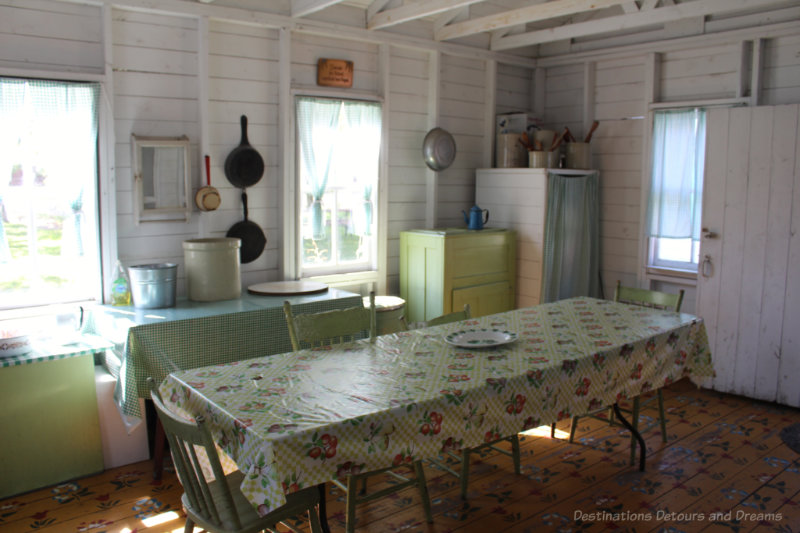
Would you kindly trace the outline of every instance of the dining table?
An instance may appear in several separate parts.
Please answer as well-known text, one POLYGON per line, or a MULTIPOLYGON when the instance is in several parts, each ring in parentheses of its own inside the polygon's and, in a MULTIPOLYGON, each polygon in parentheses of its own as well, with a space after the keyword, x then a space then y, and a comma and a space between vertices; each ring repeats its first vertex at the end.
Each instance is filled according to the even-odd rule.
POLYGON ((170 409, 189 418, 203 415, 219 448, 246 474, 240 488, 261 515, 284 504, 287 493, 359 472, 410 463, 481 444, 608 406, 685 378, 702 387, 715 375, 704 320, 695 316, 585 297, 579 297, 438 326, 399 332, 345 344, 296 351, 169 373, 158 388, 170 409))

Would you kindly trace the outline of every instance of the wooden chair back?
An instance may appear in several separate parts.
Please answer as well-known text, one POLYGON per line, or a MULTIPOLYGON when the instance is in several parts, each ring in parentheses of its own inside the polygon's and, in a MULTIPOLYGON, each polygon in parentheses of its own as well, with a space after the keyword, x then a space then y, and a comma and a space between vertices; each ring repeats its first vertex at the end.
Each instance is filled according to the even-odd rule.
POLYGON ((367 337, 374 342, 377 332, 375 302, 375 293, 370 292, 370 308, 364 306, 315 313, 293 314, 290 302, 284 301, 284 311, 291 341, 294 350, 311 347, 325 346, 347 342, 367 337))
POLYGON ((622 286, 620 281, 618 280, 615 292, 614 300, 618 302, 627 303, 642 306, 679 312, 681 307, 684 295, 684 290, 682 289, 676 294, 644 289, 622 286))
POLYGON ((427 327, 445 324, 468 319, 471 318, 471 312, 469 304, 465 304, 463 310, 450 313, 436 317, 425 322, 423 327, 427 327))
POLYGON ((170 448, 176 470, 192 512, 218 527, 231 530, 238 530, 242 528, 242 522, 238 514, 230 488, 225 481, 225 475, 212 437, 203 417, 199 416, 192 422, 176 416, 166 408, 152 378, 148 378, 151 394, 159 419, 163 425, 170 448), (204 472, 195 447, 204 449, 214 478, 222 481, 215 484, 212 498, 212 490, 209 485, 213 482, 206 479, 204 472))

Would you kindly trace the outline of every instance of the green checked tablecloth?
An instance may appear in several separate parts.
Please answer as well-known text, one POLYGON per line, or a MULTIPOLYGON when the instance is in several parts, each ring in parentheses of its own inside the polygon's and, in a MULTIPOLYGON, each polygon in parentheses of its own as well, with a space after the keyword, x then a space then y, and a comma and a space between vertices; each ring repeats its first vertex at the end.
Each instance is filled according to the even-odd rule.
POLYGON ((174 372, 159 387, 170 408, 189 416, 204 415, 219 446, 246 475, 241 489, 262 515, 284 503, 286 493, 358 472, 433 457, 444 451, 455 451, 593 410, 688 377, 698 385, 714 375, 705 327, 698 317, 588 298, 576 298, 435 327, 381 336, 373 343, 365 341, 174 372), (519 337, 514 341, 488 348, 454 346, 445 341, 445 335, 474 330, 519 337))
POLYGON ((214 302, 193 302, 180 299, 175 308, 157 309, 139 309, 132 307, 99 306, 90 310, 83 330, 103 337, 114 343, 114 349, 107 351, 105 365, 111 374, 117 378, 114 396, 127 425, 135 425, 141 418, 139 399, 149 397, 149 390, 145 379, 150 376, 159 383, 171 372, 290 351, 291 347, 282 306, 285 300, 289 300, 299 313, 314 312, 362 305, 361 295, 332 288, 323 293, 299 296, 264 296, 244 294, 239 299, 214 302))

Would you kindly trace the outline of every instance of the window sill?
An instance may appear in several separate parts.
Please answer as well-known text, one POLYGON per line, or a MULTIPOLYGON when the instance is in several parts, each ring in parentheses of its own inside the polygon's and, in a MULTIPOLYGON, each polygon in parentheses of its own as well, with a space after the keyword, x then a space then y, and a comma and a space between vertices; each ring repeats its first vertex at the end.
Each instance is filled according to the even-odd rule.
POLYGON ((674 269, 659 267, 646 267, 646 275, 648 279, 665 281, 688 285, 696 285, 697 281, 697 272, 678 269, 674 269))
POLYGON ((364 271, 316 276, 309 276, 302 278, 307 280, 321 282, 333 287, 337 287, 341 288, 359 285, 369 284, 373 287, 378 283, 378 272, 373 270, 369 271, 364 271))

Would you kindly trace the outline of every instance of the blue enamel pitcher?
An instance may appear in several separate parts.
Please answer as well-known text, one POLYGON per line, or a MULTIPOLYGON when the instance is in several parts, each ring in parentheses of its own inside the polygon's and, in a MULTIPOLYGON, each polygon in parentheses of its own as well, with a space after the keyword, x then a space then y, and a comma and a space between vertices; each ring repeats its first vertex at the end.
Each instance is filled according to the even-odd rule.
POLYGON ((483 229, 483 225, 488 222, 489 216, 489 211, 481 208, 476 205, 470 209, 469 215, 466 211, 462 210, 465 222, 468 226, 468 229, 477 230, 483 229))

